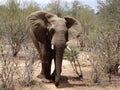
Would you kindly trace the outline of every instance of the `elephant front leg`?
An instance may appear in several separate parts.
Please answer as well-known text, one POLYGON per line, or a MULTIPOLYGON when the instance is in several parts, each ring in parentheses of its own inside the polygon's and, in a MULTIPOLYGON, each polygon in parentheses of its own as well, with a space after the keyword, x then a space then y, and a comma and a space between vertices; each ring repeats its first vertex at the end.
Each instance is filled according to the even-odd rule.
POLYGON ((41 77, 42 82, 49 83, 51 79, 50 73, 51 71, 51 63, 52 59, 48 58, 50 59, 46 58, 47 56, 42 60, 41 66, 42 64, 41 72, 39 76, 40 79, 41 77))
POLYGON ((43 63, 41 63, 42 68, 41 66, 41 71, 40 74, 36 77, 43 79, 41 80, 47 82, 47 78, 45 81, 45 66, 44 68, 45 64, 43 63))
POLYGON ((51 78, 50 76, 51 68, 51 62, 50 61, 44 62, 43 60, 42 64, 42 68, 40 76, 42 77, 39 77, 43 80, 41 81, 44 82, 49 83, 51 78))
POLYGON ((51 66, 52 56, 50 51, 48 50, 46 50, 46 49, 43 45, 42 50, 42 59, 41 57, 42 60, 42 64, 41 62, 42 66, 42 67, 40 75, 39 75, 43 82, 50 82, 51 76, 50 78, 51 66))

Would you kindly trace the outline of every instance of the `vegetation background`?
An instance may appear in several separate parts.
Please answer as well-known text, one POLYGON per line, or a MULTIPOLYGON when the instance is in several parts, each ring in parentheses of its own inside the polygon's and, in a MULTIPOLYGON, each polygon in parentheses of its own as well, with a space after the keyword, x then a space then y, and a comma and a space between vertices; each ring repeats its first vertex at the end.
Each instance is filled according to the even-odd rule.
MULTIPOLYGON (((73 2, 69 3, 63 0, 51 0, 51 2, 46 5, 42 6, 39 5, 35 2, 31 1, 26 3, 25 0, 7 0, 6 4, 2 5, 0 5, 0 50, 1 52, 0 56, 0 60, 2 64, 2 70, 1 74, 2 80, 2 90, 13 90, 14 88, 14 83, 10 82, 14 82, 13 77, 15 72, 13 68, 20 66, 15 62, 18 61, 14 59, 19 59, 19 54, 21 51, 25 58, 25 65, 26 71, 30 71, 28 73, 24 73, 24 77, 22 80, 22 84, 23 84, 27 85, 31 83, 32 77, 33 76, 29 76, 31 71, 33 71, 32 67, 34 60, 37 56, 36 51, 32 48, 33 49, 29 48, 34 46, 31 45, 31 40, 29 36, 26 22, 26 18, 30 13, 35 11, 38 10, 43 10, 47 12, 50 12, 62 17, 63 16, 68 16, 68 15, 75 18, 79 21, 81 22, 82 28, 82 33, 78 39, 77 42, 78 47, 71 46, 72 50, 71 53, 65 51, 66 58, 71 61, 71 57, 73 61, 78 59, 78 52, 85 52, 89 53, 92 58, 88 59, 92 67, 93 72, 92 74, 92 78, 93 82, 97 83, 102 79, 100 78, 108 77, 110 82, 113 74, 114 75, 119 74, 120 54, 120 0, 113 0, 97 1, 98 5, 98 12, 95 13, 93 9, 87 5, 83 5, 79 0, 74 0, 73 2), (12 63, 6 61, 12 60, 12 63), (75 58, 72 57, 75 56, 75 58)), ((79 76, 79 68, 78 70, 73 67, 75 70, 78 76, 79 76)), ((75 63, 74 62, 75 67, 77 67, 75 63)))

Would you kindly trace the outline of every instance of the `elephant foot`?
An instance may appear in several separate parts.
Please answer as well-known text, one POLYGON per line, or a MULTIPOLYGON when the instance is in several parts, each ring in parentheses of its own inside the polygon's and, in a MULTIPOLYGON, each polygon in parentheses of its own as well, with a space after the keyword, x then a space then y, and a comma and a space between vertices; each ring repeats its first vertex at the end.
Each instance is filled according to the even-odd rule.
POLYGON ((37 77, 41 79, 42 82, 46 83, 50 83, 51 82, 50 78, 45 78, 45 76, 41 74, 37 76, 37 77))
POLYGON ((58 87, 59 85, 59 83, 60 77, 57 77, 56 75, 55 80, 55 86, 58 87))
POLYGON ((45 83, 51 83, 51 81, 49 79, 43 78, 40 80, 45 83))
POLYGON ((40 78, 44 78, 44 75, 42 74, 40 74, 36 77, 40 78))

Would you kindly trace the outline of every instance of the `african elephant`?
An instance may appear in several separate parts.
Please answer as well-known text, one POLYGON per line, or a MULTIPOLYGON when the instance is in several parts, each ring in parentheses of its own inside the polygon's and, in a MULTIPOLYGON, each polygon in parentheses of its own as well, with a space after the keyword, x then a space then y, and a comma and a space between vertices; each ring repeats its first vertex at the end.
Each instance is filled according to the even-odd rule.
POLYGON ((79 35, 79 31, 81 30, 81 26, 79 22, 76 20, 70 17, 59 17, 56 15, 46 12, 41 11, 37 11, 32 13, 27 17, 27 21, 30 28, 30 35, 35 46, 37 50, 40 55, 40 56, 42 63, 42 67, 41 74, 42 78, 44 78, 50 80, 50 79, 54 80, 56 86, 60 85, 59 84, 60 77, 61 73, 62 62, 64 50, 66 47, 66 43, 69 39, 70 36, 69 33, 73 34, 74 33, 76 34, 72 36, 75 37, 79 35), (55 68, 52 74, 51 73, 51 62, 53 58, 55 63, 55 68))

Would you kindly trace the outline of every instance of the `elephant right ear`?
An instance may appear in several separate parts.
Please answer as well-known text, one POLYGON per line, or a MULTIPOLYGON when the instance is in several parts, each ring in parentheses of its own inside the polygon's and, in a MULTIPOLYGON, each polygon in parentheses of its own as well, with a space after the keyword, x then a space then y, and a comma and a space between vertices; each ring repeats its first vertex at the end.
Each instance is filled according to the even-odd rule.
POLYGON ((47 28, 49 26, 49 22, 48 19, 52 17, 54 17, 54 15, 50 13, 39 11, 38 11, 31 13, 27 18, 27 22, 29 23, 31 28, 34 29, 43 28, 47 28))

